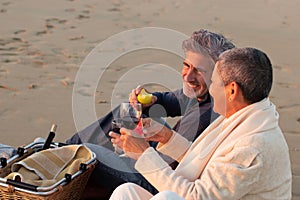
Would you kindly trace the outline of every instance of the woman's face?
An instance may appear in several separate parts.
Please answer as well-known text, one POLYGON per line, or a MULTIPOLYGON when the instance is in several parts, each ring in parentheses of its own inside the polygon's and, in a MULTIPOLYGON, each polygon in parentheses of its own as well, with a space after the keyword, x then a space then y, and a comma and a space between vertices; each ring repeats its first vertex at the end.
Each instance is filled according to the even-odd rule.
POLYGON ((226 116, 226 111, 227 103, 226 92, 224 84, 218 72, 217 67, 219 64, 219 62, 217 62, 215 66, 214 70, 212 74, 211 83, 209 90, 210 94, 213 98, 214 102, 214 106, 213 108, 215 112, 221 115, 226 116))

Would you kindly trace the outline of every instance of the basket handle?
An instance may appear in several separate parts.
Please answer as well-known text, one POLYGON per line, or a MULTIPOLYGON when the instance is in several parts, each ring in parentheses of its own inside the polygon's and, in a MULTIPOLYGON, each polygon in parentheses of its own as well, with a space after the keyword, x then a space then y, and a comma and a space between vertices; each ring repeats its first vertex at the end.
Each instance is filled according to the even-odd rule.
POLYGON ((13 186, 29 190, 37 192, 37 186, 22 182, 19 182, 11 179, 7 179, 6 183, 13 186))

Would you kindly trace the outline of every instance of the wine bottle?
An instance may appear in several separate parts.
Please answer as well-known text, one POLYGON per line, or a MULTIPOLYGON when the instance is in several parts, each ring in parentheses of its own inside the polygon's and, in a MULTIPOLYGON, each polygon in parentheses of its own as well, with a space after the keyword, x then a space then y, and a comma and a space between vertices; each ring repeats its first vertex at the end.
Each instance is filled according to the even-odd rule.
POLYGON ((57 130, 57 125, 55 124, 54 123, 51 127, 49 134, 43 146, 42 150, 48 149, 50 147, 51 143, 53 140, 55 136, 56 128, 57 130))

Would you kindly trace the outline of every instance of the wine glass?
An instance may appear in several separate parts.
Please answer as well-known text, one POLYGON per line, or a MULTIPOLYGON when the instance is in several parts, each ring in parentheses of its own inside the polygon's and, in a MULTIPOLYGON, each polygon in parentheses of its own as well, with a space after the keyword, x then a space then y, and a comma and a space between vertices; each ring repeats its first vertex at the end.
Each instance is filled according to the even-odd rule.
POLYGON ((124 127, 128 129, 134 130, 137 126, 141 120, 142 112, 142 105, 139 103, 121 103, 120 108, 120 117, 122 120, 122 127, 124 127))
MULTIPOLYGON (((142 105, 139 103, 134 103, 136 104, 130 103, 121 103, 120 108, 120 118, 114 118, 112 122, 112 131, 119 133, 121 127, 122 127, 133 130, 137 133, 142 134, 142 122, 141 118, 142 114, 142 105)), ((125 156, 122 149, 116 145, 114 145, 115 151, 115 153, 121 156, 125 156)))

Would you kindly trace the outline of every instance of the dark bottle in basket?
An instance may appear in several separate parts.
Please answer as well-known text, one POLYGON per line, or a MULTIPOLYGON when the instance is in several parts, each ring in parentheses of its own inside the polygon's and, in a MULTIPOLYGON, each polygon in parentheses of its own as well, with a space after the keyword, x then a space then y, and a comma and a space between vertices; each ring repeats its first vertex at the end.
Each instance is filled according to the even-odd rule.
POLYGON ((57 125, 55 124, 53 124, 51 128, 48 136, 42 148, 42 150, 48 149, 50 146, 55 136, 56 128, 57 130, 57 125))

